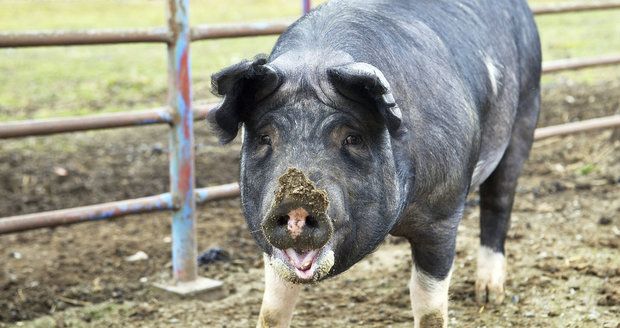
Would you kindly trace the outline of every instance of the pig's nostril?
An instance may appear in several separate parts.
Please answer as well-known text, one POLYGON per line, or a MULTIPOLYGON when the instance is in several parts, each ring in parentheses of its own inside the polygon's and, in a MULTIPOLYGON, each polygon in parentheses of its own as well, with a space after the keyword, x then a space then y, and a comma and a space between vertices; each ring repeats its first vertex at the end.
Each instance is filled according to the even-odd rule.
POLYGON ((308 216, 306 219, 306 225, 311 228, 316 228, 318 227, 318 223, 317 219, 313 216, 308 216))
POLYGON ((280 226, 284 226, 288 225, 289 217, 288 215, 283 215, 285 216, 279 216, 277 219, 277 225, 280 226))

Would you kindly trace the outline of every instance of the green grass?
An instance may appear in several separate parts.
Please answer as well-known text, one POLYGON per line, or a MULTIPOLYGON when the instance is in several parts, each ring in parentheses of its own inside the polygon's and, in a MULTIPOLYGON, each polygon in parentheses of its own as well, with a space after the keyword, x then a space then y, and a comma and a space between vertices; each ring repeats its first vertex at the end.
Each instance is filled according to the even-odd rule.
MULTIPOLYGON (((0 121, 67 116, 148 108, 161 106, 166 101, 166 56, 165 45, 138 45, 96 46, 10 49, 0 49, 0 121)), ((121 28, 163 26, 165 22, 165 0, 0 0, 0 31, 102 28, 121 28)), ((608 53, 620 53, 620 10, 544 16, 537 19, 541 31, 545 60, 571 57, 592 56, 608 53)), ((262 37, 200 42, 192 44, 192 68, 195 99, 210 98, 210 75, 225 66, 260 53, 268 53, 276 37, 262 37)), ((288 0, 265 0, 259 1, 237 0, 220 1, 208 0, 191 0, 191 20, 193 24, 204 23, 243 22, 293 18, 299 15, 300 2, 288 0)), ((620 78, 620 67, 558 74, 545 77, 544 83, 555 83, 570 79, 586 83, 620 78)), ((537 0, 530 4, 547 4, 559 1, 537 0)))
MULTIPOLYGON (((547 61, 568 58, 590 57, 611 54, 620 54, 620 9, 610 11, 598 11, 566 14, 548 15, 537 17, 537 23, 539 27, 543 49, 543 60, 547 61)), ((567 79, 571 79, 581 83, 590 84, 598 83, 603 80, 617 80, 620 75, 620 66, 599 69, 586 69, 576 72, 566 72, 543 76, 543 84, 558 83, 567 79)), ((531 4, 546 4, 551 1, 530 1, 531 4)))

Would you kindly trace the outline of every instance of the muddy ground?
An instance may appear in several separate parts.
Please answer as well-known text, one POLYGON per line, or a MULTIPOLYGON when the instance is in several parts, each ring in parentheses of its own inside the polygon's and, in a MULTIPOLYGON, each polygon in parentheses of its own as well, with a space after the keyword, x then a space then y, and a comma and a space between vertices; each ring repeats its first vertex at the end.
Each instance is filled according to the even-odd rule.
MULTIPOLYGON (((152 291, 149 284, 170 272, 169 213, 139 215, 113 220, 0 236, 0 326, 61 327, 251 327, 257 318, 262 290, 261 254, 246 230, 237 199, 213 203, 199 208, 198 221, 199 251, 218 246, 230 253, 230 261, 216 263, 201 269, 202 276, 224 280, 226 297, 220 301, 207 303, 196 300, 179 301, 167 299, 152 291), (147 261, 127 262, 125 258, 139 251, 149 254, 147 261)), ((478 237, 477 195, 473 194, 458 237, 458 256, 451 286, 450 323, 457 327, 620 327, 620 138, 606 131, 544 140, 536 143, 519 188, 507 248, 509 267, 506 302, 499 308, 479 308, 474 301, 474 276, 478 237)), ((0 217, 142 196, 167 191, 167 131, 163 126, 34 138, 0 143, 0 217)), ((411 263, 407 242, 391 237, 377 251, 345 274, 318 285, 307 286, 295 313, 294 327, 412 327, 407 285, 411 263)), ((546 88, 540 126, 620 113, 620 83, 616 81, 595 86, 560 85, 546 88)), ((202 125, 197 132, 197 185, 204 186, 232 181, 238 178, 239 144, 222 148, 202 125)))

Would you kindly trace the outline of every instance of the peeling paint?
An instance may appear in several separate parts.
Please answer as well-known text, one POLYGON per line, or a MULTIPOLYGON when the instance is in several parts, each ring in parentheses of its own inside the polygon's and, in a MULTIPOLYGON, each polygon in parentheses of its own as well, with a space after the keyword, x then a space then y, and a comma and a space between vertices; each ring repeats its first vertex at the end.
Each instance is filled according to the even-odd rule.
POLYGON ((302 14, 304 14, 308 13, 311 9, 311 0, 302 0, 302 14))
POLYGON ((171 194, 174 210, 172 224, 172 262, 174 279, 179 282, 186 282, 195 280, 197 276, 195 229, 194 161, 193 118, 191 106, 191 71, 189 50, 190 36, 188 12, 189 6, 189 0, 169 0, 169 27, 172 34, 172 40, 168 46, 169 74, 169 100, 171 109, 170 113, 172 120, 170 135, 170 164, 171 194))

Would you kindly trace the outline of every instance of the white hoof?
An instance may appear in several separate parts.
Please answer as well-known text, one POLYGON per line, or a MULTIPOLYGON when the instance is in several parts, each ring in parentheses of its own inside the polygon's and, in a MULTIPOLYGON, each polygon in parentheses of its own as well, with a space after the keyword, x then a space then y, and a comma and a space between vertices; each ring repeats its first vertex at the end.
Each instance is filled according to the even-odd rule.
POLYGON ((506 277, 506 262, 505 257, 502 253, 496 252, 485 246, 481 246, 479 250, 477 265, 477 277, 475 287, 476 301, 482 305, 489 303, 494 304, 501 304, 503 301, 505 296, 504 291, 504 285, 506 277))

